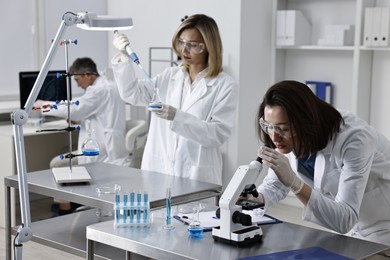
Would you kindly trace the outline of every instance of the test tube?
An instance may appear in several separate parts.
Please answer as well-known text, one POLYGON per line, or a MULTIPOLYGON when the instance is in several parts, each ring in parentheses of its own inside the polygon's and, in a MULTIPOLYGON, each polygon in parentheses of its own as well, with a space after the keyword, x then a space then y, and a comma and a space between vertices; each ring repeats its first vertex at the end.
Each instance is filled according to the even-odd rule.
POLYGON ((162 227, 165 229, 173 229, 174 227, 171 223, 171 189, 169 188, 167 188, 166 195, 166 222, 164 226, 162 227))
POLYGON ((148 221, 148 206, 147 208, 148 200, 148 194, 145 190, 144 195, 144 207, 143 222, 146 224, 148 221))
POLYGON ((135 194, 136 193, 132 192, 130 194, 130 223, 133 223, 134 221, 134 208, 135 198, 135 194))
POLYGON ((141 205, 142 195, 141 193, 137 193, 137 213, 136 211, 137 217, 137 223, 141 223, 141 205))
POLYGON ((127 222, 128 208, 128 195, 126 194, 124 194, 124 203, 123 218, 123 223, 126 223, 127 222))
POLYGON ((115 197, 116 205, 116 209, 115 214, 116 222, 118 225, 120 218, 120 207, 119 209, 120 203, 120 194, 118 193, 116 193, 115 197))

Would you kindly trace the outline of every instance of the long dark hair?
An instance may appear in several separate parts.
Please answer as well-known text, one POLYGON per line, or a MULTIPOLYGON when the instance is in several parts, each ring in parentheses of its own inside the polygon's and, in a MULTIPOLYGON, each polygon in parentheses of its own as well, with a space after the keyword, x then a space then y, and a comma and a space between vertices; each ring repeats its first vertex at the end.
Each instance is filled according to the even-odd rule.
POLYGON ((268 135, 263 132, 258 122, 264 115, 264 110, 266 106, 279 106, 284 109, 288 117, 291 131, 295 134, 294 142, 299 142, 298 144, 294 143, 294 151, 297 158, 314 153, 325 148, 328 142, 333 138, 335 133, 339 132, 341 125, 344 121, 339 111, 329 104, 323 101, 314 94, 307 85, 296 81, 286 80, 277 83, 270 87, 264 96, 263 100, 259 108, 257 116, 256 123, 258 138, 267 146, 275 148, 274 144, 268 135))

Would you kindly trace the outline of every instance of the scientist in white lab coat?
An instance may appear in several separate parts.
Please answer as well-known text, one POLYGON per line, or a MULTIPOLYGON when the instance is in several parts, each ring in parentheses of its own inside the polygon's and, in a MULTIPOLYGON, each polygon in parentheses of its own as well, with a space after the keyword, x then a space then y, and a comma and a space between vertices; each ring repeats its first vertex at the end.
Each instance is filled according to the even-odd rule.
MULTIPOLYGON (((172 44, 175 53, 182 58, 182 63, 178 66, 168 68, 154 78, 162 103, 160 108, 155 109, 151 108, 152 113, 148 137, 142 161, 141 169, 159 172, 212 183, 222 185, 222 162, 221 145, 229 139, 234 122, 237 99, 237 86, 232 77, 222 71, 222 43, 216 22, 206 15, 198 14, 189 17, 183 21, 174 34, 172 44)), ((112 60, 112 66, 121 97, 128 103, 139 106, 148 106, 153 96, 153 85, 149 84, 147 80, 137 79, 135 75, 134 66, 125 49, 129 42, 125 35, 119 34, 113 40, 113 45, 121 51, 112 60)))
POLYGON ((286 197, 290 190, 294 193, 304 206, 303 219, 343 234, 349 232, 354 236, 383 244, 390 245, 390 141, 363 120, 348 112, 337 110, 327 103, 317 98, 306 84, 294 81, 282 81, 274 85, 267 91, 259 108, 257 119, 258 125, 258 136, 264 144, 258 151, 258 156, 262 158, 265 165, 269 167, 269 171, 263 182, 257 189, 261 195, 257 198, 251 198, 265 203, 265 210, 286 197))
MULTIPOLYGON (((95 62, 91 59, 87 57, 76 59, 69 69, 69 74, 73 76, 79 87, 85 90, 84 94, 76 99, 79 101, 79 105, 70 105, 70 114, 71 120, 81 124, 81 129, 79 135, 78 148, 78 152, 82 154, 82 143, 88 138, 88 134, 85 123, 88 120, 93 131, 92 136, 97 142, 99 146, 100 152, 98 156, 81 156, 76 158, 80 164, 99 161, 117 165, 126 166, 130 165, 129 155, 125 146, 125 132, 126 128, 125 113, 125 104, 119 95, 117 87, 114 81, 107 80, 104 76, 99 75, 95 62)), ((67 105, 59 105, 57 109, 50 109, 46 110, 45 115, 68 118, 67 105)), ((47 104, 52 105, 56 102, 51 102, 39 100, 33 106, 39 109, 46 106, 47 104)))

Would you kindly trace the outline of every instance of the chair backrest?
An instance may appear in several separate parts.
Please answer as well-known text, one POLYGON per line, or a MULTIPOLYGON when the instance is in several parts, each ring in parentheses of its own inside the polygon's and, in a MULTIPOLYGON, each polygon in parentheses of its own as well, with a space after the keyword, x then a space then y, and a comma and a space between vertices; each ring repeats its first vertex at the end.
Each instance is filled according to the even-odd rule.
POLYGON ((125 139, 126 149, 128 150, 129 154, 131 154, 137 149, 141 148, 145 145, 147 136, 148 128, 147 122, 144 120, 127 120, 126 125, 126 132, 125 139))

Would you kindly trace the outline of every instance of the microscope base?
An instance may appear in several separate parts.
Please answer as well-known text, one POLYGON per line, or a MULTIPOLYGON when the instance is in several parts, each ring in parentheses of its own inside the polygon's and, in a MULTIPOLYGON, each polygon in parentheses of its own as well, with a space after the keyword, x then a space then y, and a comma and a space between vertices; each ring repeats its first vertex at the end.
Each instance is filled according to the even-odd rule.
POLYGON ((251 226, 246 228, 232 232, 230 238, 225 238, 220 236, 220 227, 213 228, 212 233, 213 238, 214 240, 233 245, 240 247, 241 246, 245 246, 256 242, 260 242, 262 239, 263 234, 262 229, 258 226, 251 226))

